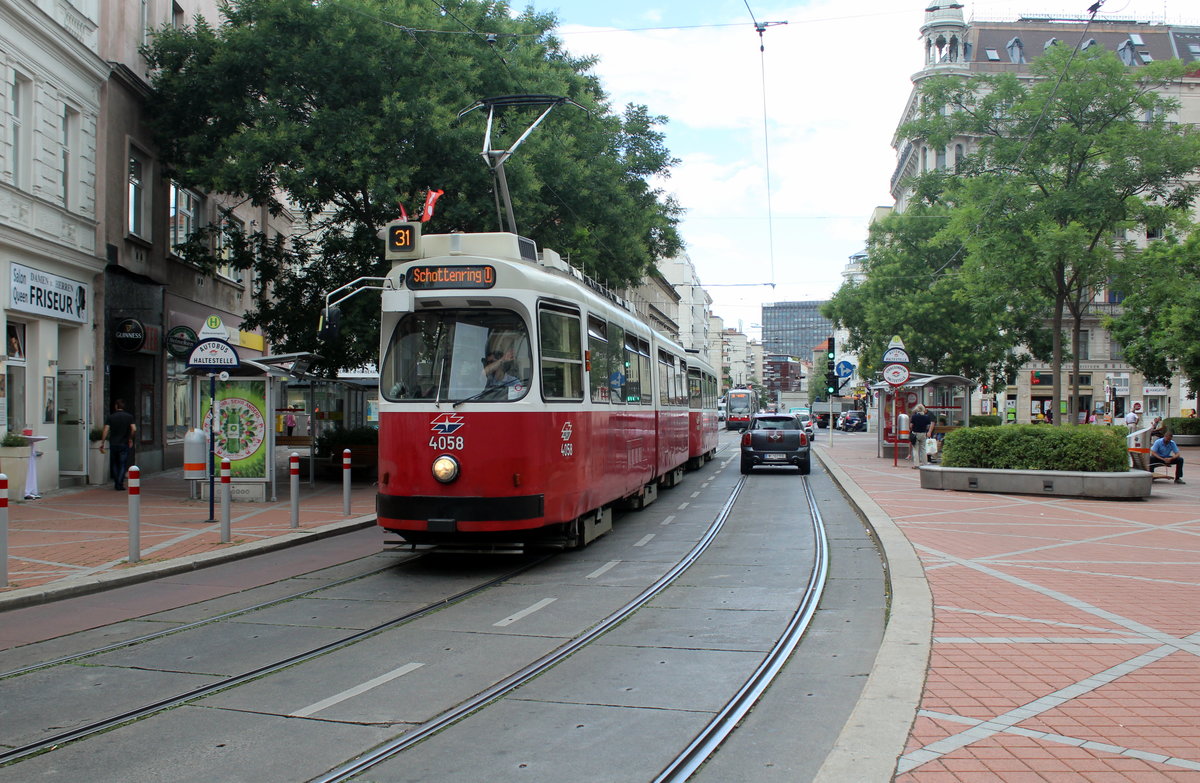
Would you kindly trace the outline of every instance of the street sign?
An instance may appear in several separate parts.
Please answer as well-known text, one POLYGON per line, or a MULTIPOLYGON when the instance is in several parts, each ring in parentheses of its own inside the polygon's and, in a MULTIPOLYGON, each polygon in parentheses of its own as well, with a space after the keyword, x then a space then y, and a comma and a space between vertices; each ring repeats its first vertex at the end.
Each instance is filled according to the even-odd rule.
POLYGON ((855 367, 854 365, 847 361, 844 360, 837 363, 835 367, 835 373, 840 378, 848 378, 853 374, 855 367))
POLYGON ((888 364, 883 371, 883 377, 886 382, 893 386, 901 386, 909 380, 910 374, 908 368, 902 364, 888 364))
POLYGON ((188 357, 187 366, 191 368, 205 368, 236 369, 240 367, 240 359, 235 349, 224 340, 213 338, 202 340, 195 345, 188 357))
POLYGON ((886 364, 908 364, 910 361, 909 356, 905 349, 897 347, 886 349, 882 360, 886 364))

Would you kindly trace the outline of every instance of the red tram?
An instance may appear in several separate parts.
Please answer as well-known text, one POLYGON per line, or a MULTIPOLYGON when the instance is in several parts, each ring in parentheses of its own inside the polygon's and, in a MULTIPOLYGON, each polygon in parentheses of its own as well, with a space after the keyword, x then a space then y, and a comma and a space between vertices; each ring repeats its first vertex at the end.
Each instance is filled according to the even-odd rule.
POLYGON ((419 224, 390 225, 387 256, 394 261, 382 296, 378 523, 411 543, 507 547, 527 544, 580 547, 611 528, 613 506, 641 507, 655 499, 659 487, 678 483, 685 467, 698 467, 714 455, 717 442, 717 378, 709 364, 646 325, 622 300, 593 286, 551 250, 538 251, 531 241, 509 233, 419 235, 419 224))

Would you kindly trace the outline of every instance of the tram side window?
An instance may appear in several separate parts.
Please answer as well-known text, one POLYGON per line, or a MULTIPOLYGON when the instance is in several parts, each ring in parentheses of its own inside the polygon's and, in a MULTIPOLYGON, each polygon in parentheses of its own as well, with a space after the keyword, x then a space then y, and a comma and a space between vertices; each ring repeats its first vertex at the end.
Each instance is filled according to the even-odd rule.
POLYGON ((650 349, 648 340, 639 339, 638 344, 639 356, 640 376, 645 386, 644 391, 641 395, 641 404, 648 405, 654 405, 652 385, 652 367, 650 349))
POLYGON ((543 397, 548 400, 581 400, 583 396, 583 363, 581 354, 580 317, 576 314, 544 308, 539 313, 541 344, 543 397))
POLYGON ((638 346, 639 342, 638 338, 634 335, 626 333, 624 352, 624 362, 627 374, 626 391, 626 401, 631 404, 650 404, 643 392, 643 375, 641 357, 638 346))
POLYGON ((588 337, 590 388, 592 402, 606 403, 610 400, 609 387, 609 344, 607 332, 608 325, 606 321, 591 316, 588 320, 588 337))
POLYGON ((609 374, 608 381, 610 398, 610 402, 624 404, 626 401, 625 393, 627 382, 627 370, 624 353, 625 333, 624 329, 619 325, 608 322, 609 350, 609 374))
POLYGON ((699 370, 688 370, 688 399, 689 407, 693 409, 699 409, 703 407, 703 387, 701 374, 699 370))
POLYGON ((660 404, 664 406, 671 405, 678 405, 682 403, 682 395, 675 361, 675 357, 663 351, 659 351, 660 400, 660 404))

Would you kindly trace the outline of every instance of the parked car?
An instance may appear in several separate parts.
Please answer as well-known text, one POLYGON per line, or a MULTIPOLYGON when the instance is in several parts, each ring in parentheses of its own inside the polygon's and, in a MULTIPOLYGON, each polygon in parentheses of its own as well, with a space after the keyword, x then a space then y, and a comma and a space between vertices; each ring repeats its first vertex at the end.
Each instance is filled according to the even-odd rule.
POLYGON ((866 431, 866 417, 864 412, 856 410, 851 410, 843 413, 838 419, 837 428, 847 432, 866 431))
POLYGON ((795 416, 788 414, 759 414, 752 419, 741 440, 741 474, 750 474, 755 466, 796 466, 802 475, 810 473, 810 450, 809 437, 795 416))
POLYGON ((816 418, 813 414, 805 412, 800 414, 793 414, 800 424, 802 429, 806 432, 811 440, 817 429, 817 423, 816 418))

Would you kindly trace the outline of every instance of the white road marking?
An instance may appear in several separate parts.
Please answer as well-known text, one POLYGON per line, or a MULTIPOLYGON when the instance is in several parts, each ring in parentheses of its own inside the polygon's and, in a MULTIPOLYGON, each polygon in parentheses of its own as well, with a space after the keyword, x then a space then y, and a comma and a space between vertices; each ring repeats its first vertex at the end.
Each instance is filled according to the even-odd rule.
POLYGON ((293 717, 306 717, 386 683, 391 681, 424 666, 424 663, 412 662, 366 682, 303 708, 290 714, 293 717))
POLYGON ((609 561, 609 562, 587 575, 586 578, 590 579, 597 578, 610 570, 622 561, 617 560, 609 561))
POLYGON ((648 534, 633 545, 636 547, 640 547, 646 544, 655 537, 655 534, 648 534))
POLYGON ((538 611, 552 603, 557 599, 553 598, 548 598, 540 601, 527 608, 507 617, 499 622, 494 623, 494 627, 504 627, 516 622, 525 617, 538 611))

